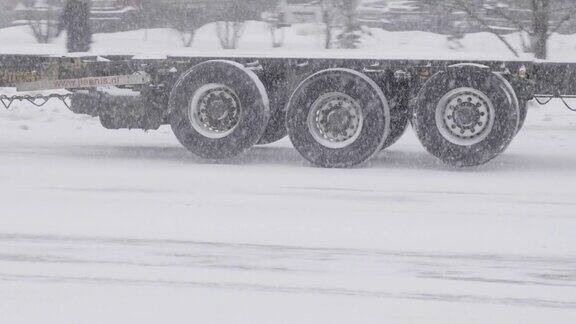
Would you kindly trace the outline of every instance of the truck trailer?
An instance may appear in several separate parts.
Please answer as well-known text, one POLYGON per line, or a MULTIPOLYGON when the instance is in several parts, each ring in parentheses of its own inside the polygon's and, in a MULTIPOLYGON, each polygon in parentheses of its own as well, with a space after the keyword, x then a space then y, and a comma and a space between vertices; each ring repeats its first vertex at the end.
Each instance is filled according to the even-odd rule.
POLYGON ((256 55, 219 55, 171 56, 151 58, 121 55, 63 57, 43 55, 0 55, 0 100, 7 109, 17 100, 26 100, 39 106, 54 98, 60 99, 75 113, 98 117, 105 128, 153 130, 169 124, 180 144, 194 154, 208 160, 226 160, 242 154, 255 145, 270 144, 288 136, 296 150, 314 166, 333 168, 352 167, 365 162, 379 152, 394 145, 410 124, 425 149, 444 163, 459 167, 477 166, 486 163, 504 152, 522 127, 527 115, 527 103, 534 99, 542 103, 558 97, 570 108, 567 98, 576 98, 576 63, 559 63, 524 60, 495 61, 491 60, 443 60, 364 57, 354 57, 348 54, 290 56, 256 55), (2 87, 16 87, 19 92, 9 95, 1 92, 2 87))

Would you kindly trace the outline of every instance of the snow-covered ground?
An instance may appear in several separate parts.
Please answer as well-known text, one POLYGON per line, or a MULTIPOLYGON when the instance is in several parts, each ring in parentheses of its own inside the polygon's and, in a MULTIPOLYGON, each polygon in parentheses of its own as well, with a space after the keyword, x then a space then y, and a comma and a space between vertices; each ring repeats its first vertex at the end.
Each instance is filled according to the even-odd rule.
MULTIPOLYGON (((0 110, 0 323, 420 323, 545 323, 568 324, 576 322, 576 117, 555 101, 545 107, 531 106, 527 124, 506 153, 483 167, 459 170, 442 165, 424 151, 410 130, 399 143, 361 167, 347 170, 329 170, 310 167, 285 140, 277 144, 254 148, 244 156, 220 165, 199 160, 182 149, 166 126, 154 132, 104 130, 96 119, 71 113, 54 101, 41 110, 21 103, 8 110, 0 110)), ((108 50, 120 35, 97 35, 97 46, 108 50)), ((450 56, 453 51, 430 40, 432 50, 450 56)), ((18 50, 33 52, 33 46, 23 40, 18 50)), ((141 53, 154 52, 143 41, 141 53)), ((406 39, 406 51, 412 51, 412 39, 406 39)), ((62 52, 58 44, 44 47, 62 52)), ((496 55, 507 56, 506 50, 495 50, 496 55)))

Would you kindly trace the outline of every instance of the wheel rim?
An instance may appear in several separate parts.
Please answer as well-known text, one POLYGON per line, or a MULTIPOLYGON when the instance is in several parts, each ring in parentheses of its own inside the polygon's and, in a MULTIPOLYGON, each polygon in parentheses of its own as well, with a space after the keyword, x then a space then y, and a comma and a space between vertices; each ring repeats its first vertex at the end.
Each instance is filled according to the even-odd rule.
POLYGON ((320 144, 326 147, 336 149, 348 146, 356 141, 360 135, 364 121, 361 106, 358 102, 350 96, 346 94, 338 92, 331 92, 320 96, 312 105, 308 117, 308 127, 314 139, 320 144))
POLYGON ((470 146, 478 143, 484 140, 490 133, 494 125, 495 111, 491 100, 482 92, 476 89, 470 88, 458 88, 449 92, 441 98, 436 108, 436 125, 442 136, 451 143, 462 146, 470 146))
POLYGON ((199 133, 206 137, 216 139, 225 137, 231 134, 237 127, 240 119, 241 103, 236 93, 228 86, 214 83, 204 85, 196 90, 192 96, 189 106, 189 121, 193 128, 199 133))

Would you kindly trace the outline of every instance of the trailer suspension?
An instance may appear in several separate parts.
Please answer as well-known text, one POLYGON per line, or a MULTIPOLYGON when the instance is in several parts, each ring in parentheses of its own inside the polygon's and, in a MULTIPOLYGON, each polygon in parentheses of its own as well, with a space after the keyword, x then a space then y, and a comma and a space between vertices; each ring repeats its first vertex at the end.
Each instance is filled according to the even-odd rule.
POLYGON ((571 111, 576 112, 576 107, 571 106, 567 101, 567 99, 576 99, 576 95, 562 95, 559 91, 554 95, 550 95, 536 94, 535 93, 534 98, 538 104, 542 105, 546 105, 547 104, 552 100, 556 98, 560 99, 566 108, 571 111))
POLYGON ((27 101, 34 105, 34 106, 39 107, 43 106, 51 99, 57 99, 64 103, 65 106, 70 109, 70 104, 65 100, 72 97, 72 94, 52 94, 48 95, 13 95, 15 96, 0 95, 0 101, 5 108, 9 109, 15 101, 27 101))

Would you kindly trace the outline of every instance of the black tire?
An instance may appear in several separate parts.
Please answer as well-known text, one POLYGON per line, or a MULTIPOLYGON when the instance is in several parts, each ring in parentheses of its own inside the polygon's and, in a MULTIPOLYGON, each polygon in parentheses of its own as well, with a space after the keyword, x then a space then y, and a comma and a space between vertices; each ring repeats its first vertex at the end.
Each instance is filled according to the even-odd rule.
MULTIPOLYGON (((271 144, 281 140, 287 136, 286 121, 286 112, 285 107, 277 110, 272 114, 267 127, 263 135, 258 142, 257 145, 262 145, 271 144)), ((283 102, 286 104, 287 100, 283 102)))
POLYGON ((519 119, 519 123, 517 131, 518 133, 522 128, 524 124, 527 115, 527 101, 525 100, 519 99, 513 87, 509 82, 509 81, 499 74, 495 73, 494 74, 499 77, 503 84, 505 86, 514 105, 518 106, 519 112, 520 114, 519 119))
POLYGON ((103 127, 107 129, 114 130, 119 129, 119 128, 112 118, 112 116, 108 115, 100 115, 99 118, 100 122, 103 127))
POLYGON ((369 78, 363 74, 353 70, 345 69, 331 69, 316 73, 309 77, 300 84, 291 97, 288 108, 287 117, 287 127, 291 141, 300 154, 314 165, 329 168, 339 168, 350 167, 366 161, 380 150, 390 131, 390 110, 382 90, 369 78), (351 142, 343 147, 329 147, 323 144, 316 139, 309 123, 313 105, 323 96, 334 93, 341 94, 350 98, 360 107, 363 125, 357 128, 355 135, 350 138, 351 142))
POLYGON ((403 135, 407 129, 409 123, 410 117, 409 113, 407 108, 403 106, 395 106, 391 108, 391 112, 390 133, 383 145, 382 150, 384 150, 390 147, 396 143, 403 135))
POLYGON ((178 80, 171 91, 169 103, 170 115, 170 124, 174 133, 181 144, 191 152, 205 159, 218 160, 236 156, 244 152, 257 143, 264 133, 270 117, 267 94, 262 83, 254 73, 240 64, 232 61, 214 60, 199 64, 182 75, 178 80), (191 99, 199 88, 209 84, 224 85, 234 92, 241 108, 237 118, 236 125, 229 134, 221 138, 213 138, 205 136, 192 126, 190 114, 191 99))
POLYGON ((375 73, 369 76, 379 85, 387 99, 391 114, 390 133, 385 142, 382 148, 382 150, 389 148, 399 140, 405 132, 411 117, 410 105, 411 89, 409 80, 405 79, 398 79, 395 75, 395 71, 389 71, 386 73, 375 73))
POLYGON ((527 117, 528 109, 527 107, 528 101, 524 100, 520 100, 519 102, 520 116, 518 131, 519 132, 523 127, 525 123, 527 117))
POLYGON ((413 126, 421 142, 426 150, 447 164, 458 166, 475 166, 483 164, 494 158, 506 149, 516 134, 519 125, 520 115, 519 107, 511 98, 507 86, 500 77, 486 70, 468 66, 464 66, 437 73, 424 84, 416 99, 413 126), (438 125, 437 121, 436 110, 439 109, 441 100, 451 92, 463 88, 473 89, 483 94, 493 106, 493 119, 490 127, 486 126, 481 136, 471 139, 479 142, 468 145, 456 144, 442 135, 440 127, 447 124, 438 125))
POLYGON ((271 116, 267 127, 262 137, 257 144, 262 145, 270 144, 278 141, 286 137, 288 133, 286 126, 286 111, 288 102, 293 91, 297 86, 299 82, 298 76, 290 74, 286 75, 272 75, 264 81, 268 87, 267 90, 270 100, 270 106, 271 116))

